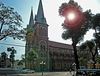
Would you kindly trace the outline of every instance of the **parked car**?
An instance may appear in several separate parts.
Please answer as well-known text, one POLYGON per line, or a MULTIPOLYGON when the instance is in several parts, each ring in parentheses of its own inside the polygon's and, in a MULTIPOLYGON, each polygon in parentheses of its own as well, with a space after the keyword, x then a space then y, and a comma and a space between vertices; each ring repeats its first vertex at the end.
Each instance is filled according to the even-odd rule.
POLYGON ((24 69, 23 71, 22 69, 22 73, 35 73, 35 71, 33 70, 28 69, 24 69))

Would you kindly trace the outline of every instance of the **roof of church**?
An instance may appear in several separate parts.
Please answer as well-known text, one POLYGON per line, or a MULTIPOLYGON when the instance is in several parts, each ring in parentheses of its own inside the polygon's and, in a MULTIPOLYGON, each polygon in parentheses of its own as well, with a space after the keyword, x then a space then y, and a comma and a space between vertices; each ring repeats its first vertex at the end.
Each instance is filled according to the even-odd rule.
POLYGON ((33 13, 33 7, 31 7, 31 12, 30 16, 29 25, 28 24, 27 28, 33 28, 34 24, 33 13))
POLYGON ((40 0, 38 8, 37 15, 35 17, 35 23, 41 23, 47 25, 48 25, 46 22, 46 18, 44 17, 44 13, 42 3, 42 1, 40 0))
POLYGON ((62 43, 51 41, 49 41, 48 44, 50 47, 62 48, 69 49, 73 49, 73 47, 71 45, 62 43))

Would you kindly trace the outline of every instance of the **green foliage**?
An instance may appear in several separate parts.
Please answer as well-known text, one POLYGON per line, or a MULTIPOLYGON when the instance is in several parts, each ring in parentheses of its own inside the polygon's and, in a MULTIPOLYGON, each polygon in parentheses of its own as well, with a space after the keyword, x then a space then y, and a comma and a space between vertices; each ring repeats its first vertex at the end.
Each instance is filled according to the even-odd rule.
POLYGON ((95 41, 97 47, 100 48, 100 13, 96 13, 98 14, 94 15, 92 20, 93 26, 92 26, 95 31, 94 35, 95 41))
POLYGON ((7 48, 7 51, 11 52, 10 57, 12 64, 12 68, 14 65, 15 59, 14 58, 16 53, 16 49, 15 51, 14 47, 10 47, 12 48, 7 48))
POLYGON ((71 25, 67 24, 69 23, 65 21, 67 21, 67 18, 62 25, 63 25, 63 27, 67 30, 62 33, 62 38, 66 40, 68 39, 72 39, 73 44, 75 45, 82 40, 83 40, 84 36, 91 26, 91 22, 92 16, 91 10, 88 10, 84 12, 82 12, 82 9, 80 5, 77 4, 79 3, 72 1, 67 2, 69 3, 62 3, 62 4, 59 8, 59 13, 61 16, 65 16, 67 9, 68 8, 70 7, 71 9, 71 5, 76 7, 74 9, 78 8, 76 9, 78 10, 76 11, 81 12, 82 16, 82 18, 79 24, 71 25))
POLYGON ((89 40, 91 41, 87 41, 80 46, 81 48, 81 50, 85 50, 86 49, 90 51, 91 52, 93 63, 94 61, 93 68, 95 68, 95 57, 97 53, 97 50, 93 49, 96 48, 94 40, 89 40), (85 45, 87 47, 84 48, 81 46, 85 45))
POLYGON ((26 36, 26 43, 28 43, 28 40, 31 40, 31 38, 34 38, 34 30, 29 28, 27 28, 26 31, 27 31, 26 36))
POLYGON ((94 33, 94 40, 98 48, 100 48, 100 30, 98 33, 94 33))
POLYGON ((29 64, 29 68, 32 69, 33 69, 33 65, 38 58, 38 54, 32 49, 31 50, 27 52, 26 56, 26 60, 29 64))
POLYGON ((19 62, 21 60, 18 59, 16 60, 15 61, 15 62, 19 62))
POLYGON ((83 15, 82 20, 80 24, 73 26, 75 27, 70 27, 70 24, 69 26, 63 25, 66 30, 62 33, 62 38, 66 40, 68 39, 72 39, 73 44, 75 44, 75 45, 81 41, 82 39, 83 41, 84 36, 89 29, 90 29, 91 25, 91 21, 92 15, 90 10, 89 10, 87 11, 86 11, 82 13, 83 15))
POLYGON ((1 1, 0 4, 0 40, 5 39, 8 37, 8 36, 14 38, 12 39, 17 39, 15 38, 20 39, 26 38, 25 37, 26 33, 25 35, 26 31, 24 29, 20 29, 23 27, 21 25, 23 21, 22 22, 22 17, 18 14, 19 13, 13 10, 15 9, 9 6, 5 6, 1 1), (6 29, 3 28, 3 26, 6 26, 6 29))
POLYGON ((95 59, 96 63, 98 63, 96 62, 100 63, 100 58, 97 58, 95 59))
POLYGON ((87 41, 81 44, 80 46, 80 50, 88 50, 92 51, 95 46, 95 44, 93 40, 88 41, 87 39, 87 41))
POLYGON ((80 51, 83 51, 87 49, 87 47, 86 43, 82 43, 80 47, 79 46, 80 51))
POLYGON ((34 30, 29 28, 27 28, 27 35, 30 34, 30 36, 33 31, 34 33, 34 30))
POLYGON ((23 53, 21 56, 22 61, 25 62, 25 55, 23 53))
POLYGON ((78 5, 78 3, 71 0, 67 3, 62 3, 62 4, 59 8, 59 15, 64 16, 64 14, 66 11, 66 7, 72 7, 69 5, 72 5, 76 7, 78 8, 76 9, 80 9, 78 10, 82 11, 82 7, 81 9, 80 5, 78 5))
POLYGON ((80 66, 86 66, 87 64, 87 59, 85 59, 82 57, 78 59, 79 61, 80 66))
POLYGON ((100 28, 100 13, 96 13, 98 14, 94 15, 92 21, 93 25, 93 29, 96 29, 96 27, 100 28))
POLYGON ((79 69, 79 63, 77 54, 77 50, 76 45, 84 39, 84 36, 86 33, 91 27, 91 22, 92 14, 90 10, 88 10, 84 12, 82 12, 82 8, 80 6, 79 7, 77 3, 74 3, 74 1, 69 1, 69 3, 67 4, 68 3, 63 3, 59 9, 59 14, 62 16, 66 16, 64 15, 66 10, 67 6, 69 6, 69 4, 72 5, 73 5, 78 8, 78 11, 79 9, 82 14, 82 18, 79 23, 80 24, 72 25, 68 25, 67 21, 66 23, 67 19, 65 18, 66 19, 63 24, 62 24, 65 30, 62 34, 62 38, 65 40, 70 39, 72 40, 72 45, 74 50, 74 54, 75 58, 76 68, 79 69), (64 9, 65 7, 65 11, 64 9))
POLYGON ((18 62, 18 66, 22 66, 23 65, 23 61, 21 60, 18 62))
POLYGON ((36 61, 34 60, 38 59, 38 54, 33 50, 31 50, 28 52, 27 53, 26 59, 31 62, 32 61, 36 61))
POLYGON ((89 41, 86 41, 87 47, 91 50, 94 48, 95 44, 93 40, 89 41))

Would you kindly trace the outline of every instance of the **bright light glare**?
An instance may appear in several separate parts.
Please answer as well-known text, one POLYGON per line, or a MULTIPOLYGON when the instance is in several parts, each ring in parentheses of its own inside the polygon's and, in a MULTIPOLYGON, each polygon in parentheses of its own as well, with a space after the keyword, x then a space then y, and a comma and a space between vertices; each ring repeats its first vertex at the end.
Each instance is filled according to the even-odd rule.
POLYGON ((71 13, 68 14, 68 19, 71 20, 73 20, 75 18, 75 14, 71 13))

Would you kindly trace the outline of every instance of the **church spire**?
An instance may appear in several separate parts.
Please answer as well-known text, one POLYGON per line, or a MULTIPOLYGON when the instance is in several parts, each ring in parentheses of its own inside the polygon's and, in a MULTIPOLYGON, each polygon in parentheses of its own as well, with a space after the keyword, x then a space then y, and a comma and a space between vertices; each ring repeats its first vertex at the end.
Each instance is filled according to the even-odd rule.
POLYGON ((30 16, 29 25, 26 27, 30 28, 33 28, 34 24, 33 13, 33 7, 31 7, 31 12, 30 16))
POLYGON ((36 17, 35 16, 36 23, 40 23, 45 24, 47 25, 46 20, 44 16, 43 6, 42 5, 42 0, 39 1, 38 11, 36 17))

